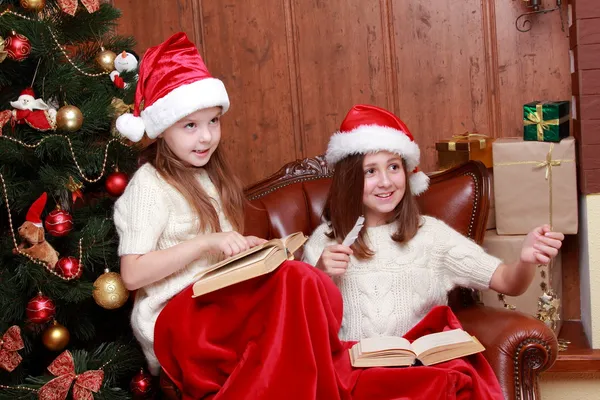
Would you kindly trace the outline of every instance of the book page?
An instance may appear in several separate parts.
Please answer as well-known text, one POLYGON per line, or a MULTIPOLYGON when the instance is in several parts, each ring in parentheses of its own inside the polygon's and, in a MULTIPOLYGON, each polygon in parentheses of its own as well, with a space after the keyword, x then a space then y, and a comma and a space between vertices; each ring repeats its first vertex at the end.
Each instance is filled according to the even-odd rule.
POLYGON ((378 352, 391 350, 396 349, 412 351, 410 343, 407 339, 401 337, 389 336, 384 336, 382 337, 376 337, 361 339, 359 343, 360 345, 360 350, 361 354, 378 352))
POLYGON ((412 348, 418 357, 418 355, 430 349, 437 347, 441 347, 453 344, 468 342, 472 342, 472 338, 468 333, 461 329, 452 330, 436 333, 424 336, 416 340, 412 344, 412 348))

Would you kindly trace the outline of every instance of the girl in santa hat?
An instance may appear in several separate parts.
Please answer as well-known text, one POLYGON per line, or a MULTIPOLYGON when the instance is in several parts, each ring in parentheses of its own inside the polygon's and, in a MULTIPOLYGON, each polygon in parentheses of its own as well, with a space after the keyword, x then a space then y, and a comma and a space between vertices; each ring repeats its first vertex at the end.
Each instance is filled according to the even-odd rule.
POLYGON ((479 246, 438 219, 420 214, 415 197, 427 190, 429 182, 428 176, 418 169, 420 150, 406 125, 395 115, 383 109, 368 105, 357 105, 350 110, 338 131, 331 137, 326 154, 327 163, 335 167, 332 183, 323 214, 325 221, 313 233, 304 248, 304 261, 317 267, 333 278, 341 291, 344 306, 342 323, 339 335, 342 340, 356 340, 377 336, 402 336, 423 319, 433 307, 447 305, 447 293, 457 285, 481 290, 488 289, 514 296, 522 294, 531 283, 538 264, 546 264, 556 256, 564 238, 562 233, 552 231, 545 225, 532 230, 524 240, 519 261, 509 265, 488 254, 479 246), (364 226, 354 243, 348 246, 342 243, 359 217, 364 215, 364 226))
POLYGON ((126 287, 137 292, 131 318, 133 330, 147 358, 151 372, 157 374, 160 368, 154 352, 154 326, 159 313, 169 300, 192 282, 195 274, 225 256, 230 256, 264 242, 259 238, 242 235, 244 200, 241 184, 232 172, 219 147, 221 136, 220 118, 228 111, 230 103, 224 84, 210 75, 196 48, 183 33, 177 33, 158 46, 149 49, 142 60, 136 92, 133 114, 124 114, 117 119, 116 126, 120 133, 136 143, 146 133, 150 139, 157 139, 150 149, 149 159, 133 176, 124 193, 115 204, 114 219, 120 241, 118 251, 121 258, 121 274, 126 287))

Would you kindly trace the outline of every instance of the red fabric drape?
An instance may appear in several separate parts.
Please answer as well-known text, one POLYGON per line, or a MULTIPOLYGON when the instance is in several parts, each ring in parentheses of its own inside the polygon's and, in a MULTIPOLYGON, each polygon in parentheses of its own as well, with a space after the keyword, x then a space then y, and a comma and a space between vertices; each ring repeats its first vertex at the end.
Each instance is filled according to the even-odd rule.
MULTIPOLYGON (((155 352, 164 370, 181 390, 184 399, 299 399, 303 400, 366 399, 372 400, 411 399, 503 399, 502 392, 490 366, 481 354, 428 367, 382 368, 356 369, 351 367, 347 350, 353 343, 340 341, 337 336, 342 317, 342 300, 338 289, 328 277, 313 267, 297 261, 285 262, 275 273, 247 281, 192 300, 190 286, 171 300, 159 316, 155 330, 155 352)), ((449 307, 436 307, 404 337, 412 340, 425 334, 461 326, 449 307)))

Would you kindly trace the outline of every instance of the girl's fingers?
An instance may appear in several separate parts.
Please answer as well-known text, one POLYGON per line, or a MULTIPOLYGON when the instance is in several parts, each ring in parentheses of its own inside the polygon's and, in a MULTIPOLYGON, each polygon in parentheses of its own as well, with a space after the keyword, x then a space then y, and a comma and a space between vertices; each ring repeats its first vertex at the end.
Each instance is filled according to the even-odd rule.
POLYGON ((557 249, 561 248, 562 245, 562 241, 548 236, 540 236, 538 239, 539 242, 548 246, 553 247, 557 249))
POLYGON ((537 243, 533 245, 533 247, 540 252, 550 257, 554 257, 558 254, 558 250, 556 248, 541 244, 537 243))

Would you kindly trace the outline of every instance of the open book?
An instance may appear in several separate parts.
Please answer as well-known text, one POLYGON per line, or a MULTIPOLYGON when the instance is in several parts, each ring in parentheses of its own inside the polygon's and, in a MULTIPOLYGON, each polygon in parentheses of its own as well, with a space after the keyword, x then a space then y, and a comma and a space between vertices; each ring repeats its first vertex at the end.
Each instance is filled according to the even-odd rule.
POLYGON ((304 244, 307 238, 302 232, 297 232, 280 239, 276 238, 268 241, 262 245, 256 246, 213 265, 199 273, 194 277, 195 281, 193 288, 193 297, 197 297, 240 282, 272 272, 286 260, 291 260, 294 258, 293 254, 304 244))
POLYGON ((409 366, 414 364, 417 359, 424 365, 431 365, 481 352, 486 350, 477 339, 461 329, 456 329, 423 336, 410 343, 406 338, 390 336, 366 338, 361 340, 349 349, 352 366, 359 367, 409 366))

